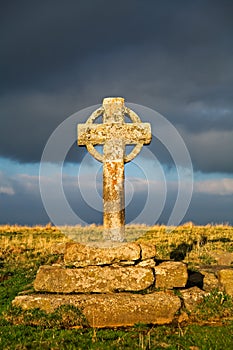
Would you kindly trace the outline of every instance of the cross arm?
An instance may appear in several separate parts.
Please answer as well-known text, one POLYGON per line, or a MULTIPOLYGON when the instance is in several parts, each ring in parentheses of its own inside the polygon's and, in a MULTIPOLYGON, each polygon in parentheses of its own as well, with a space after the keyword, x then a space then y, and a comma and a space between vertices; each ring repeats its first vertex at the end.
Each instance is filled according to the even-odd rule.
POLYGON ((78 124, 78 145, 85 145, 89 143, 95 145, 104 143, 106 139, 106 131, 104 127, 106 125, 102 124, 78 124))
POLYGON ((123 140, 125 144, 136 144, 138 143, 149 144, 151 140, 151 128, 149 123, 107 123, 103 124, 78 124, 78 145, 85 145, 89 143, 95 145, 100 144, 104 144, 107 140, 114 139, 123 140))

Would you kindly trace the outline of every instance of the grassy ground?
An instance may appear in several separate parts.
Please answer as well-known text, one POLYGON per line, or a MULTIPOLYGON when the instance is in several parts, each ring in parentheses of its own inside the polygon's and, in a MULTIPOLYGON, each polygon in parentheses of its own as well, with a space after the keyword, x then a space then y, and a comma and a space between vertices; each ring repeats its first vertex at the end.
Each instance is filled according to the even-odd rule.
MULTIPOLYGON (((192 350, 205 349, 233 349, 233 303, 231 298, 225 295, 214 292, 198 307, 192 324, 161 326, 151 326, 139 325, 125 329, 107 329, 99 330, 87 328, 81 329, 72 328, 72 318, 61 312, 50 318, 43 318, 42 314, 27 315, 29 326, 12 325, 10 321, 19 310, 12 310, 11 302, 18 293, 30 293, 33 289, 33 282, 38 267, 43 264, 50 264, 59 260, 61 256, 54 249, 54 244, 67 242, 73 237, 79 235, 81 241, 91 241, 100 239, 102 228, 93 226, 85 228, 77 227, 59 229, 49 226, 43 227, 0 226, 0 349, 112 349, 188 349, 192 350), (38 327, 30 326, 30 317, 38 317, 38 327), (65 230, 69 232, 69 236, 62 234, 65 230)), ((233 252, 233 227, 225 225, 213 226, 193 226, 191 223, 177 228, 170 232, 163 226, 148 227, 144 226, 127 226, 127 239, 132 240, 152 241, 157 245, 158 259, 173 259, 185 261, 193 270, 201 265, 215 264, 214 253, 221 251, 233 252)))

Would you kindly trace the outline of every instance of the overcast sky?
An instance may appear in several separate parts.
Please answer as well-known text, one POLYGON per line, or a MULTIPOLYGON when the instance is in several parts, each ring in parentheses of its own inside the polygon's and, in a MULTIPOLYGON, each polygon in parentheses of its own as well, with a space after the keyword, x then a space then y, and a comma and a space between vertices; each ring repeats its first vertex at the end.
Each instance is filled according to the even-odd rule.
MULTIPOLYGON (((38 0, 2 1, 0 12, 0 122, 0 223, 36 224, 51 221, 42 203, 39 188, 39 165, 46 142, 55 129, 70 116, 87 107, 101 103, 105 96, 123 96, 126 101, 148 107, 158 112, 175 127, 183 139, 190 155, 194 171, 194 187, 192 199, 187 213, 182 222, 191 220, 198 224, 229 222, 233 224, 233 6, 233 0, 121 0, 116 1, 92 0, 38 0)), ((141 181, 151 181, 155 207, 159 208, 161 183, 157 176, 159 169, 165 174, 167 190, 164 208, 154 216, 149 210, 140 219, 149 224, 167 222, 177 195, 174 184, 177 177, 174 162, 155 136, 150 149, 160 166, 155 166, 154 179, 127 166, 129 204, 126 210, 127 222, 135 219, 140 213, 146 201, 149 186, 141 187, 141 181)), ((98 188, 101 197, 102 169, 98 168, 98 184, 88 181, 88 172, 93 173, 98 166, 91 158, 86 158, 83 180, 78 182, 77 175, 86 153, 74 144, 66 158, 67 164, 64 169, 64 192, 71 207, 85 223, 101 222, 102 213, 99 204, 97 209, 89 206, 81 196, 80 188, 98 188)), ((154 160, 145 156, 143 166, 150 168, 154 160)), ((147 116, 140 116, 144 122, 147 116)))

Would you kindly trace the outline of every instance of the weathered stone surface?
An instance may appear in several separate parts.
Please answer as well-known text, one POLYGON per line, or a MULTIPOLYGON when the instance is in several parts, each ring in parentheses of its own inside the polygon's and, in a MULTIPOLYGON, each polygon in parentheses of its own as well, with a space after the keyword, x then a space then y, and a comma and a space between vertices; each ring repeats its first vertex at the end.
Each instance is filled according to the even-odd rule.
POLYGON ((215 260, 218 265, 222 265, 229 266, 232 264, 233 264, 233 254, 232 252, 220 251, 221 250, 213 252, 212 251, 211 255, 215 260))
POLYGON ((41 291, 61 293, 91 293, 89 292, 104 293, 118 291, 141 291, 151 286, 154 282, 154 277, 152 269, 143 267, 111 267, 107 266, 103 267, 99 267, 95 266, 91 267, 68 269, 70 268, 63 268, 55 266, 41 266, 38 271, 34 283, 34 287, 36 291, 41 291))
POLYGON ((152 268, 156 266, 155 260, 151 259, 148 259, 144 260, 138 263, 137 266, 146 267, 150 267, 152 268))
POLYGON ((169 262, 164 262, 160 264, 154 268, 155 272, 155 277, 156 281, 155 286, 157 288, 163 288, 170 289, 179 287, 185 287, 188 278, 187 265, 181 262, 167 261, 169 262))
POLYGON ((199 271, 204 275, 203 282, 203 289, 208 292, 218 288, 219 282, 217 277, 215 276, 214 272, 202 271, 203 270, 199 271))
POLYGON ((218 273, 219 283, 220 287, 224 290, 224 292, 231 296, 233 296, 233 269, 227 269, 223 270, 220 270, 218 273))
POLYGON ((156 246, 150 243, 144 243, 140 242, 139 245, 140 243, 141 251, 141 259, 144 260, 152 258, 155 258, 156 256, 156 246))
POLYGON ((176 312, 180 309, 181 305, 180 299, 171 292, 157 292, 149 294, 143 295, 124 293, 111 294, 81 295, 49 295, 41 294, 16 297, 12 304, 15 306, 20 306, 25 309, 39 308, 49 313, 53 312, 55 309, 64 304, 73 305, 81 309, 88 322, 91 327, 99 328, 106 327, 114 327, 131 326, 137 323, 152 324, 166 324, 171 323, 176 312))
POLYGON ((100 248, 92 247, 85 245, 77 243, 67 243, 64 257, 64 261, 67 266, 71 266, 82 267, 93 265, 108 265, 125 261, 134 261, 140 259, 140 247, 138 244, 134 243, 123 244, 119 246, 112 248, 100 248))
POLYGON ((209 294, 209 293, 203 291, 197 287, 191 287, 191 288, 184 290, 180 290, 181 294, 184 301, 184 305, 187 311, 192 312, 193 312, 199 303, 202 302, 203 298, 209 294))

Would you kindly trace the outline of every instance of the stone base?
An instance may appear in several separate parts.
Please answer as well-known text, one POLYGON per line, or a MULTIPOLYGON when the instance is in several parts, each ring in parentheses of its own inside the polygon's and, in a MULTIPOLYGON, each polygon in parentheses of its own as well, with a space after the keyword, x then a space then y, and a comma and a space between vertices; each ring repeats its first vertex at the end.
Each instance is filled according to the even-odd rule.
MULTIPOLYGON (((202 279, 198 286, 204 286, 204 291, 192 284, 188 274, 187 265, 182 262, 167 261, 161 262, 156 261, 156 249, 153 244, 139 243, 130 243, 109 248, 96 248, 74 243, 68 243, 62 251, 64 258, 63 262, 49 266, 40 266, 34 284, 34 289, 39 293, 32 295, 22 295, 15 298, 12 304, 26 310, 38 308, 48 313, 53 313, 58 308, 64 305, 77 307, 81 314, 79 319, 74 319, 75 327, 86 326, 101 328, 106 327, 121 327, 132 326, 137 323, 150 324, 168 324, 175 320, 179 323, 186 319, 182 315, 182 306, 191 313, 195 308, 212 289, 220 286, 228 295, 233 295, 232 284, 233 272, 232 268, 218 269, 218 279, 215 271, 207 271, 203 268, 199 274, 202 279), (175 288, 180 288, 180 298, 171 290, 175 288), (81 323, 83 318, 86 323, 81 323)), ((17 318, 13 317, 12 322, 17 324, 17 318)), ((21 319, 24 325, 24 315, 21 319)))
POLYGON ((111 294, 71 295, 66 295, 58 294, 54 295, 48 294, 42 294, 18 296, 13 300, 13 305, 21 307, 25 310, 36 308, 46 311, 48 313, 52 312, 61 305, 73 305, 81 310, 89 325, 89 326, 98 328, 111 327, 121 327, 132 326, 138 323, 151 324, 168 324, 172 322, 176 313, 181 308, 181 302, 178 296, 174 295, 171 291, 160 291, 144 295, 124 293, 111 294))

